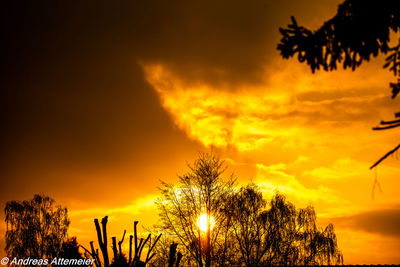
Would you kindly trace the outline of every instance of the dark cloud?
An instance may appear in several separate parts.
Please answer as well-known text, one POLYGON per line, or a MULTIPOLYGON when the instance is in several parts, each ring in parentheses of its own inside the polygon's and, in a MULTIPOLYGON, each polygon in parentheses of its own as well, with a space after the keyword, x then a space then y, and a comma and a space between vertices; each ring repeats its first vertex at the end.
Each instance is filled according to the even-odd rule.
POLYGON ((135 55, 135 59, 156 63, 164 63, 184 80, 192 82, 225 83, 232 85, 243 83, 256 83, 264 73, 260 73, 265 65, 278 57, 276 46, 280 37, 278 28, 290 22, 290 15, 294 14, 303 23, 309 23, 315 19, 314 13, 324 14, 328 8, 336 7, 337 1, 318 3, 310 1, 269 1, 259 0, 247 2, 236 1, 124 1, 112 4, 106 1, 94 1, 59 3, 46 2, 25 4, 4 10, 8 34, 14 41, 13 45, 19 47, 18 55, 12 55, 23 58, 31 57, 32 53, 40 55, 48 54, 49 50, 65 58, 103 52, 104 48, 113 49, 114 53, 125 49, 125 55, 135 55))
MULTIPOLYGON (((315 12, 325 13, 326 9, 336 8, 337 1, 320 4, 309 1, 258 1, 245 2, 241 1, 122 1, 114 4, 108 1, 26 2, 7 1, 1 3, 0 16, 0 33, 3 39, 0 44, 1 62, 0 107, 1 117, 0 146, 1 192, 5 199, 11 197, 22 184, 28 192, 39 190, 40 185, 47 184, 53 189, 57 186, 57 175, 65 170, 100 170, 109 166, 133 164, 133 170, 144 162, 148 165, 169 155, 171 147, 198 150, 198 145, 188 141, 184 134, 176 129, 168 115, 160 105, 158 96, 147 82, 139 63, 160 63, 166 66, 184 81, 190 83, 228 84, 234 87, 241 84, 258 82, 260 71, 279 54, 275 48, 279 37, 278 27, 288 23, 290 14, 296 14, 303 23, 312 22, 315 12), (54 171, 55 181, 43 178, 43 171, 54 171)), ((69 181, 72 188, 79 182, 77 178, 69 181)))
MULTIPOLYGON (((172 158, 170 147, 190 149, 197 146, 189 142, 183 133, 174 128, 172 121, 160 105, 158 95, 146 81, 141 68, 137 63, 139 53, 134 45, 139 39, 133 37, 137 23, 132 4, 123 4, 110 6, 109 2, 65 2, 61 4, 50 1, 41 3, 27 2, 12 2, 2 3, 1 14, 1 61, 0 108, 1 116, 0 147, 0 168, 2 201, 29 195, 41 191, 57 194, 63 191, 73 192, 74 188, 79 188, 74 194, 83 198, 91 198, 83 192, 89 185, 92 190, 102 189, 105 180, 82 181, 82 177, 65 177, 65 172, 99 172, 112 166, 130 166, 132 171, 163 161, 167 157, 172 158)), ((132 185, 143 177, 137 176, 130 181, 120 173, 114 173, 119 187, 125 183, 132 185)), ((141 183, 142 189, 148 183, 141 183)), ((117 185, 109 185, 112 190, 117 185)))
POLYGON ((288 14, 296 13, 301 17, 309 18, 310 11, 321 10, 336 3, 311 5, 309 1, 292 2, 280 1, 252 1, 248 4, 241 1, 180 1, 172 3, 168 1, 125 1, 114 3, 106 1, 30 2, 26 3, 12 1, 2 3, 0 28, 2 37, 1 47, 2 61, 0 69, 2 74, 0 107, 2 113, 1 122, 2 168, 12 165, 12 160, 27 157, 37 160, 44 156, 51 161, 65 162, 71 160, 87 164, 120 160, 149 142, 166 138, 172 127, 167 115, 160 107, 158 97, 144 79, 142 71, 136 63, 141 62, 165 64, 184 80, 193 82, 224 83, 235 84, 257 82, 257 76, 272 54, 277 55, 275 48, 279 36, 278 27, 289 22, 288 14), (311 6, 311 10, 303 9, 303 5, 311 6))
POLYGON ((180 1, 176 3, 147 1, 139 7, 135 5, 136 15, 142 26, 137 28, 140 38, 138 49, 141 53, 140 58, 149 62, 161 62, 185 81, 189 83, 210 83, 215 86, 228 84, 231 89, 244 84, 253 84, 265 79, 264 67, 275 60, 279 55, 276 47, 280 37, 278 28, 289 23, 290 19, 289 14, 297 14, 304 22, 308 22, 314 17, 313 12, 322 12, 327 6, 331 7, 337 5, 334 1, 324 4, 307 1, 269 1, 259 0, 246 2, 233 0, 235 1, 180 1), (308 5, 308 9, 303 7, 308 5))
POLYGON ((349 228, 355 230, 360 230, 376 234, 391 236, 400 237, 400 206, 395 208, 363 212, 355 215, 336 218, 330 219, 336 228, 349 228))

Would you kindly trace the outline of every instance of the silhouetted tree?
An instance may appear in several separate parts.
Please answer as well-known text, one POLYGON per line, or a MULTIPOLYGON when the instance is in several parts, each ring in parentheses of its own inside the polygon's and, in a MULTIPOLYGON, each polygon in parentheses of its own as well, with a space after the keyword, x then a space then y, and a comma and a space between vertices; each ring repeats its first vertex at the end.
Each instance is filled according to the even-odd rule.
MULTIPOLYGON (((69 238, 62 244, 60 254, 59 254, 56 256, 60 258, 71 259, 75 259, 79 260, 80 259, 84 259, 83 255, 81 254, 79 250, 80 246, 77 241, 76 237, 73 237, 69 238)), ((69 265, 72 266, 82 266, 82 264, 78 265, 69 265)))
POLYGON ((267 260, 268 266, 271 262, 274 265, 326 265, 343 263, 343 257, 337 246, 337 242, 333 225, 329 224, 324 230, 316 226, 316 215, 312 206, 302 209, 297 210, 293 204, 286 201, 284 196, 280 194, 276 194, 270 202, 270 208, 263 215, 265 225, 269 230, 267 235, 271 245, 267 260))
POLYGON ((113 267, 127 267, 129 266, 127 256, 126 258, 125 254, 119 254, 115 257, 114 257, 112 262, 110 266, 113 267))
POLYGON ((149 264, 149 266, 154 267, 170 267, 171 265, 175 267, 182 266, 195 266, 197 265, 194 259, 186 255, 191 255, 185 249, 178 245, 172 237, 166 234, 162 236, 154 249, 156 255, 153 259, 149 264))
POLYGON ((59 206, 55 206, 55 201, 49 197, 41 194, 39 195, 34 195, 33 199, 22 201, 10 201, 6 203, 5 212, 5 221, 7 225, 6 236, 5 235, 6 243, 5 251, 9 257, 27 258, 28 257, 41 259, 45 257, 52 258, 60 255, 63 250, 63 245, 67 240, 67 232, 70 222, 67 215, 67 208, 59 206))
MULTIPOLYGON (((327 71, 336 70, 337 64, 343 62, 343 68, 351 67, 353 70, 360 66, 364 61, 382 54, 388 54, 383 68, 389 68, 397 78, 397 82, 390 83, 389 85, 392 90, 392 99, 400 92, 400 38, 398 44, 394 46, 389 46, 390 38, 390 32, 397 32, 400 27, 400 1, 396 0, 374 1, 352 0, 346 0, 343 4, 339 5, 337 14, 331 19, 327 21, 317 31, 312 31, 304 27, 298 25, 294 17, 292 17, 292 22, 286 29, 280 28, 280 31, 283 37, 278 45, 280 51, 283 58, 289 58, 296 55, 300 62, 306 62, 311 68, 312 72, 321 68, 327 71)), ((394 120, 392 121, 382 121, 380 127, 372 128, 376 130, 388 129, 400 126, 400 120, 394 120)), ((374 164, 370 168, 372 169, 388 156, 399 149, 400 144, 382 157, 374 164)), ((396 113, 394 117, 400 117, 400 113, 396 113)))
POLYGON ((231 220, 231 224, 239 250, 237 255, 241 255, 242 261, 248 266, 258 266, 268 249, 268 245, 266 241, 268 240, 266 236, 268 232, 264 226, 264 223, 262 219, 262 213, 265 209, 267 202, 262 198, 262 193, 257 190, 255 185, 249 185, 242 188, 229 199, 228 206, 229 208, 225 210, 227 215, 231 220))
POLYGON ((229 219, 224 212, 229 194, 233 191, 234 180, 232 176, 225 182, 221 176, 225 170, 223 166, 223 162, 214 156, 207 154, 201 154, 193 165, 188 165, 190 171, 182 176, 178 176, 180 182, 176 186, 162 182, 162 186, 160 189, 162 197, 157 200, 157 204, 160 210, 161 228, 164 231, 175 236, 179 242, 187 252, 191 258, 195 260, 198 266, 214 266, 223 265, 227 258, 228 243, 227 240, 229 228, 229 219), (203 232, 199 227, 197 221, 202 214, 207 217, 207 230, 203 232))
MULTIPOLYGON (((256 185, 252 184, 236 189, 232 178, 225 182, 220 178, 223 171, 223 163, 214 156, 202 154, 193 166, 189 166, 191 172, 179 177, 180 183, 175 186, 164 183, 161 189, 162 197, 156 201, 160 209, 161 220, 163 224, 159 227, 182 245, 185 254, 194 260, 196 266, 260 266, 283 265, 318 265, 343 263, 343 258, 337 246, 336 236, 332 224, 324 229, 316 227, 316 216, 313 208, 297 209, 280 194, 276 194, 269 203, 263 198, 262 193, 256 185), (199 217, 206 212, 214 218, 214 228, 209 229, 212 222, 208 220, 207 231, 201 232, 197 223, 199 217), (207 252, 209 252, 211 261, 207 262, 207 252)), ((156 260, 159 266, 168 266, 165 256, 156 260)), ((193 266, 193 262, 186 261, 184 266, 193 266)), ((164 245, 163 254, 167 254, 167 249, 164 245)), ((169 267, 174 261, 170 256, 170 260, 169 267)), ((169 251, 173 253, 174 246, 169 251)))
POLYGON ((122 251, 122 244, 125 238, 126 230, 125 230, 123 235, 117 246, 116 237, 112 237, 112 250, 114 256, 110 266, 110 259, 108 253, 108 241, 107 230, 108 216, 104 216, 101 221, 102 226, 101 229, 98 219, 94 219, 95 226, 97 234, 99 246, 103 256, 103 261, 100 260, 99 250, 94 248, 93 241, 90 242, 91 250, 89 251, 86 247, 81 246, 92 258, 97 267, 105 266, 106 267, 111 266, 115 267, 118 266, 122 267, 126 266, 135 267, 145 267, 153 258, 156 254, 154 249, 160 238, 161 234, 157 236, 153 241, 150 233, 146 239, 142 238, 138 239, 137 228, 138 221, 134 221, 134 235, 130 235, 129 244, 129 258, 127 259, 126 255, 122 251), (141 256, 146 243, 148 246, 145 258, 142 262, 141 256), (134 255, 132 255, 132 246, 134 249, 134 255))
POLYGON ((168 266, 169 258, 168 259, 169 251, 169 247, 173 242, 174 241, 166 236, 168 235, 163 235, 158 242, 157 246, 154 248, 156 255, 149 265, 150 266, 155 267, 162 266, 166 267, 168 266))
POLYGON ((81 252, 80 254, 79 247, 80 247, 77 241, 76 237, 71 237, 64 242, 61 247, 61 252, 60 256, 67 258, 75 259, 79 259, 83 258, 81 252))
POLYGON ((242 188, 235 194, 231 198, 227 216, 232 217, 232 225, 239 249, 241 257, 241 261, 247 266, 296 265, 311 265, 338 264, 343 263, 343 259, 342 255, 338 249, 336 238, 333 227, 330 223, 326 229, 319 229, 316 225, 316 216, 314 210, 311 206, 305 209, 301 209, 297 210, 294 205, 286 201, 284 196, 280 194, 276 194, 271 200, 269 204, 269 209, 266 209, 267 203, 263 198, 261 192, 256 185, 252 184, 242 188))
MULTIPOLYGON (((364 60, 369 60, 372 56, 376 57, 380 53, 385 54, 389 53, 384 68, 390 67, 389 69, 396 75, 400 75, 400 43, 392 47, 389 46, 390 36, 390 31, 397 32, 400 26, 400 2, 396 0, 376 1, 347 0, 339 6, 337 14, 331 19, 325 22, 320 29, 313 31, 298 25, 294 17, 292 17, 292 23, 286 29, 280 28, 280 31, 283 36, 278 46, 283 58, 288 58, 297 54, 300 62, 305 62, 310 66, 312 71, 318 70, 322 67, 326 71, 336 70, 337 64, 343 61, 343 68, 351 67, 353 70, 362 64, 364 60)), ((400 87, 400 80, 396 83, 391 83, 392 93, 393 98, 399 93, 400 87)))
POLYGON ((173 242, 170 246, 169 257, 168 263, 168 267, 178 267, 182 258, 182 255, 179 251, 177 254, 177 248, 178 244, 173 242))

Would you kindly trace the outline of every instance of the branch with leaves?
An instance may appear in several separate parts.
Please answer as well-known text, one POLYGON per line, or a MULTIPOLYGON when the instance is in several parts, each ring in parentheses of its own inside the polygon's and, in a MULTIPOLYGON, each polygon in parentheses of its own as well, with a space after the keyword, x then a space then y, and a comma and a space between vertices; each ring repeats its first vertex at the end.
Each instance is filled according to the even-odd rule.
MULTIPOLYGON (((299 25, 293 16, 290 23, 286 28, 280 28, 280 32, 282 37, 277 47, 283 58, 287 59, 296 55, 300 62, 306 62, 310 67, 313 73, 321 68, 325 71, 331 71, 336 70, 339 63, 343 63, 343 69, 350 68, 354 70, 358 67, 365 61, 369 61, 371 57, 376 57, 380 54, 387 55, 385 64, 382 66, 392 72, 397 79, 397 82, 390 82, 389 85, 392 91, 392 98, 396 97, 400 91, 400 38, 397 45, 393 46, 389 45, 391 32, 397 33, 400 28, 400 1, 396 0, 378 1, 346 0, 339 5, 337 13, 334 17, 327 21, 317 31, 312 31, 299 25)), ((375 130, 383 130, 395 128, 400 126, 400 120, 386 121, 381 122, 381 126, 373 128, 375 130)), ((398 146, 387 153, 374 164, 369 168, 371 169, 375 167, 390 155, 397 151, 399 147, 398 146)))

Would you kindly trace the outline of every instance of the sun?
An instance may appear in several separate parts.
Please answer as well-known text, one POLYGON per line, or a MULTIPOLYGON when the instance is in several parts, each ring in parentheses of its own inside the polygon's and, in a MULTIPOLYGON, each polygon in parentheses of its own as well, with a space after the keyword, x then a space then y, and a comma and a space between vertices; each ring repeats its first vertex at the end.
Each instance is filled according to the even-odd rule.
POLYGON ((214 227, 215 221, 213 217, 213 216, 208 215, 207 213, 204 213, 200 215, 197 220, 197 224, 198 226, 201 231, 206 232, 208 227, 208 221, 209 219, 210 230, 214 227))

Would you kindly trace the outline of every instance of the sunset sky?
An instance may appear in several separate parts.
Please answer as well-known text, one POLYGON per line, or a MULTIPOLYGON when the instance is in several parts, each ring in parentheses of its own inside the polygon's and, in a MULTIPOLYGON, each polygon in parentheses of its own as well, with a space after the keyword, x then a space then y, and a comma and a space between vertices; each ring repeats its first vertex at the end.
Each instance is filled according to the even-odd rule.
POLYGON ((335 15, 340 1, 161 1, 132 1, 119 2, 103 1, 38 1, 2 3, 0 11, 1 47, 0 108, 1 112, 0 151, 0 256, 4 255, 5 236, 4 208, 7 201, 29 199, 36 193, 43 192, 68 208, 71 224, 68 232, 86 247, 91 239, 97 242, 93 219, 109 215, 109 236, 122 236, 123 230, 133 231, 133 221, 138 219, 143 227, 157 223, 158 213, 153 203, 158 194, 159 180, 175 183, 178 175, 188 171, 186 164, 194 161, 201 152, 213 152, 225 161, 228 168, 226 176, 233 172, 241 185, 252 181, 260 185, 267 199, 276 191, 283 192, 298 208, 314 205, 321 227, 333 222, 345 264, 400 264, 400 162, 395 155, 382 162, 375 171, 368 168, 384 154, 398 144, 398 130, 376 132, 370 129, 384 119, 392 119, 399 106, 399 99, 392 100, 388 84, 396 79, 391 72, 382 68, 384 57, 375 58, 355 71, 318 72, 312 75, 310 68, 294 59, 284 61, 276 48, 280 38, 279 28, 288 25, 293 14, 300 24, 316 30, 325 21, 335 15), (375 177, 379 181, 382 191, 373 188, 375 177))

